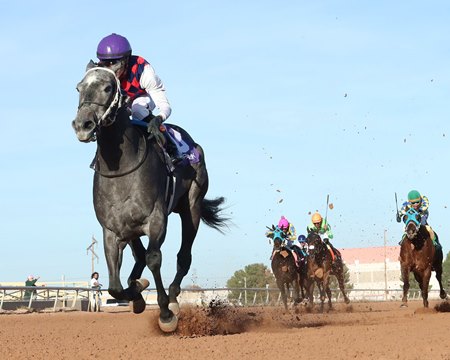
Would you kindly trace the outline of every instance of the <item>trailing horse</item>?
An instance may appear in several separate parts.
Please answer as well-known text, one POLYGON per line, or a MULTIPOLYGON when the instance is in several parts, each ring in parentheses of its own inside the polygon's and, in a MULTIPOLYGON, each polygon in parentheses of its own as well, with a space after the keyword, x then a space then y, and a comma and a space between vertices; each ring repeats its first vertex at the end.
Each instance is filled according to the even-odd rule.
POLYGON ((327 246, 322 239, 320 235, 315 232, 310 232, 307 238, 309 253, 307 267, 308 265, 308 276, 310 280, 308 286, 309 306, 313 307, 313 299, 314 283, 316 282, 319 288, 321 303, 321 312, 323 308, 326 294, 328 298, 328 304, 330 309, 332 308, 331 295, 331 289, 329 288, 330 276, 333 275, 337 278, 339 286, 344 298, 346 304, 351 303, 345 291, 344 278, 344 266, 342 258, 340 256, 336 257, 334 261, 332 256, 327 246))
POLYGON ((146 266, 151 270, 157 291, 157 299, 160 310, 159 325, 163 332, 173 332, 177 328, 179 307, 177 300, 182 280, 187 274, 191 264, 191 250, 201 220, 210 226, 220 231, 227 219, 221 216, 222 197, 211 200, 204 199, 208 186, 208 177, 202 148, 180 127, 172 126, 175 131, 192 146, 194 161, 177 168, 170 174, 164 161, 164 152, 154 139, 148 139, 147 131, 131 124, 126 106, 120 90, 120 84, 113 71, 99 67, 91 67, 78 85, 79 101, 78 112, 72 125, 79 140, 83 142, 97 141, 93 194, 95 213, 103 229, 104 246, 109 275, 109 292, 115 299, 132 301, 133 312, 138 313, 145 311, 145 302, 141 293, 150 283, 141 277, 146 266), (161 248, 166 236, 168 216, 171 212, 178 213, 181 219, 182 231, 181 247, 177 255, 177 272, 166 294, 160 271, 162 258, 161 248), (130 244, 135 263, 128 280, 128 287, 124 289, 120 280, 123 249, 130 244), (145 235, 150 240, 145 248, 140 237, 145 235))
POLYGON ((435 246, 433 240, 437 235, 431 228, 421 224, 420 214, 414 209, 410 208, 406 213, 403 218, 405 225, 405 233, 401 242, 400 257, 401 272, 403 283, 403 290, 402 307, 407 306, 407 296, 410 285, 409 282, 409 274, 412 270, 420 288, 424 307, 428 307, 428 290, 432 270, 436 272, 436 277, 438 281, 440 289, 440 298, 445 299, 447 295, 442 285, 442 268, 443 254, 441 246, 435 246))
POLYGON ((308 269, 308 276, 309 280, 308 285, 308 291, 309 301, 308 306, 312 309, 314 301, 314 286, 316 282, 319 289, 321 304, 320 311, 323 311, 326 293, 328 297, 328 304, 330 309, 332 308, 331 297, 331 291, 329 287, 329 277, 331 272, 332 262, 332 257, 326 245, 322 240, 319 234, 314 232, 310 232, 307 237, 309 253, 307 265, 308 269))
POLYGON ((295 260, 292 252, 283 246, 284 235, 283 231, 277 226, 273 226, 268 233, 267 231, 267 236, 273 240, 274 246, 272 254, 271 268, 276 280, 277 285, 280 291, 283 303, 286 310, 287 310, 287 294, 289 293, 291 284, 293 285, 294 293, 294 303, 297 304, 301 301, 300 296, 300 274, 295 263, 295 260))

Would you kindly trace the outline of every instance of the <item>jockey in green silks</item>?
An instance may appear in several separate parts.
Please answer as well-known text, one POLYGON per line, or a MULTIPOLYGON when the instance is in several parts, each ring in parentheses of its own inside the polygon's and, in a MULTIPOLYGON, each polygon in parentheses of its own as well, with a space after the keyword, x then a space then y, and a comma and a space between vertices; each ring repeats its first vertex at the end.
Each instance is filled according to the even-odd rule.
MULTIPOLYGON (((429 201, 427 196, 422 195, 416 190, 411 190, 407 195, 408 200, 402 204, 402 208, 397 214, 397 222, 401 222, 403 216, 406 215, 407 211, 412 208, 419 213, 420 217, 420 221, 421 225, 426 226, 429 232, 435 246, 443 248, 439 242, 438 238, 427 221, 429 216, 429 201)), ((406 234, 404 234, 399 244, 401 245, 406 234)))
POLYGON ((333 234, 331 230, 331 226, 328 224, 326 219, 323 219, 320 213, 317 212, 312 215, 311 223, 307 227, 307 233, 315 232, 320 235, 330 251, 334 254, 339 257, 341 256, 340 252, 331 244, 329 240, 333 238, 333 234))

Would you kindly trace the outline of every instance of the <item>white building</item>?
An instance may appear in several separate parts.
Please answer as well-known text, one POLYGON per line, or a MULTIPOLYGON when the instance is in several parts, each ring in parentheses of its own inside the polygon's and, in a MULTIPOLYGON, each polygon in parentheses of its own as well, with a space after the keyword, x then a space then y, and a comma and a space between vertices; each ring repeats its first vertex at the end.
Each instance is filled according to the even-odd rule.
MULTIPOLYGON (((384 297, 386 293, 378 291, 370 291, 373 290, 386 290, 389 298, 400 298, 402 286, 399 256, 400 252, 400 246, 388 246, 384 247, 355 248, 340 249, 345 265, 348 267, 350 275, 350 282, 355 290, 368 290, 363 293, 360 291, 356 291, 351 294, 351 297, 367 298, 371 297, 384 297)), ((430 281, 433 290, 439 290, 439 285, 433 272, 430 281)), ((429 296, 433 298, 438 297, 438 293, 432 291, 429 296)))

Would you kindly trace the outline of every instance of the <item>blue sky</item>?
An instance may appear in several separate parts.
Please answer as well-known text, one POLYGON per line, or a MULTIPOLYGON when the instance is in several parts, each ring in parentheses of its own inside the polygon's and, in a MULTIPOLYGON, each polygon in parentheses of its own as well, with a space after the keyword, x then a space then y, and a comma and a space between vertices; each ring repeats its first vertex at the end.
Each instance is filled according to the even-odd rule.
MULTIPOLYGON (((41 275, 43 281, 89 279, 91 258, 85 253, 92 235, 101 241, 101 229, 96 220, 92 203, 92 172, 89 167, 96 145, 79 143, 70 125, 76 113, 78 97, 75 88, 100 39, 114 31, 129 38, 134 52, 150 61, 165 84, 173 110, 169 121, 184 127, 205 150, 210 179, 208 197, 225 196, 233 224, 225 236, 202 225, 194 245, 192 269, 182 285, 222 286, 235 271, 255 262, 269 265, 270 247, 263 233, 284 214, 302 233, 310 219, 309 212, 325 211, 327 193, 335 207, 327 213, 335 234, 334 245, 340 248, 382 246, 385 228, 389 246, 398 243, 403 227, 395 222, 395 191, 403 202, 408 191, 415 188, 430 198, 430 224, 437 230, 446 254, 450 249, 449 200, 448 187, 450 146, 449 142, 450 46, 447 2, 291 1, 188 1, 142 2, 132 6, 120 1, 94 2, 82 1, 68 3, 51 1, 21 5, 10 2, 0 3, 1 60, 0 74, 3 82, 0 110, 2 122, 0 197, 2 260, 0 281, 23 281, 29 273, 41 275)), ((167 285, 173 277, 180 236, 178 215, 171 215, 163 255, 163 275, 167 285)), ((108 277, 101 243, 97 268, 104 283, 108 277)), ((131 269, 131 252, 125 252, 122 276, 125 280, 131 269)), ((148 268, 144 276, 151 278, 148 268)))

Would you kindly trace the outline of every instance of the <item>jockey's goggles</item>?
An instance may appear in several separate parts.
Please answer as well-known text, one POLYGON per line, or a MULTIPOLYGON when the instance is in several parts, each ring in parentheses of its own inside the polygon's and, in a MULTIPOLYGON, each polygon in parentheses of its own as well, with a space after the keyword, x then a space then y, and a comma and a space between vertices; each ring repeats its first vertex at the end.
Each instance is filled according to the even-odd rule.
POLYGON ((112 59, 110 60, 102 60, 101 63, 106 67, 110 67, 118 63, 121 59, 112 59))

